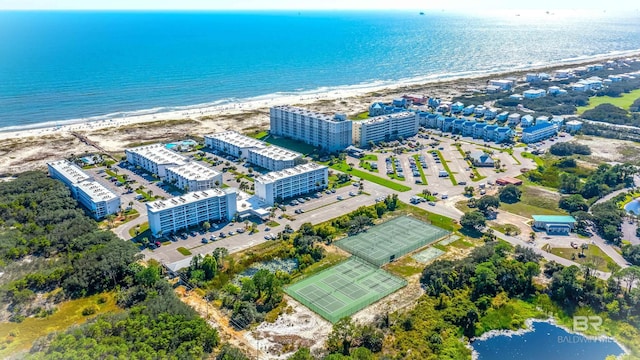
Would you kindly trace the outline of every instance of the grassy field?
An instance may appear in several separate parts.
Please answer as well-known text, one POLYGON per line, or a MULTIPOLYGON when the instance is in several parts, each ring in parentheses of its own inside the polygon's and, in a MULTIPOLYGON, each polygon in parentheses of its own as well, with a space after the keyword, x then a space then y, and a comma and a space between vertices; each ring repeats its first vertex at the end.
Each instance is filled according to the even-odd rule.
POLYGON ((0 346, 0 358, 7 358, 11 355, 21 351, 25 351, 29 349, 34 341, 39 338, 53 332, 63 331, 73 325, 79 325, 100 314, 111 312, 118 312, 122 310, 117 307, 113 293, 106 293, 75 300, 67 301, 57 305, 57 311, 51 315, 44 318, 26 318, 22 323, 0 323, 0 341, 2 342, 0 346), (81 315, 84 308, 95 306, 96 313, 88 316, 81 315), (100 298, 107 300, 102 303, 98 303, 100 298))
POLYGON ((270 135, 260 139, 270 144, 275 145, 294 151, 301 153, 304 155, 308 155, 314 152, 317 149, 312 145, 311 145, 298 141, 290 139, 284 138, 276 138, 270 135))
POLYGON ((578 255, 583 251, 579 248, 578 249, 568 248, 551 248, 550 251, 553 254, 561 257, 567 259, 572 260, 580 264, 583 264, 593 262, 593 258, 597 256, 603 260, 598 263, 597 270, 605 272, 610 271, 607 264, 615 264, 615 262, 598 247, 594 245, 587 245, 590 247, 584 251, 585 258, 578 255))
POLYGON ((393 190, 401 192, 405 192, 411 190, 411 188, 393 181, 376 176, 367 172, 361 171, 350 167, 344 162, 340 162, 342 163, 337 163, 331 166, 331 168, 335 169, 371 182, 384 186, 393 190))
POLYGON ((441 163, 445 171, 449 174, 449 178, 452 183, 454 186, 457 185, 457 182, 452 172, 448 166, 446 159, 445 159, 442 154, 439 150, 435 150, 438 155, 441 161, 441 163))
POLYGON ((523 152, 521 153, 523 158, 531 159, 535 162, 537 166, 544 166, 545 164, 544 160, 538 156, 532 154, 528 152, 523 152))
POLYGON ((449 231, 457 231, 460 227, 456 221, 448 217, 430 212, 421 208, 415 207, 406 203, 398 202, 398 207, 397 209, 398 215, 412 215, 421 220, 449 231))
POLYGON ((369 112, 367 111, 363 111, 365 112, 358 113, 357 115, 348 117, 350 120, 357 121, 364 120, 369 118, 369 112))
POLYGON ((505 211, 528 218, 532 215, 562 215, 566 213, 558 207, 560 195, 532 186, 523 186, 521 188, 522 192, 521 201, 513 204, 501 203, 499 208, 505 211))
MULTIPOLYGON (((143 222, 145 223, 140 224, 139 233, 138 237, 142 238, 141 237, 145 231, 149 230, 149 223, 147 222, 143 222)), ((135 237, 136 235, 135 231, 136 231, 135 227, 129 230, 129 234, 131 237, 135 237)))
POLYGON ((577 109, 577 113, 581 114, 588 110, 592 109, 599 105, 608 103, 626 110, 629 110, 629 108, 636 99, 640 98, 640 89, 636 89, 619 97, 612 97, 606 96, 598 97, 594 96, 589 99, 589 103, 587 106, 579 107, 577 109))
POLYGON ((422 272, 425 266, 424 264, 420 264, 409 255, 406 255, 396 261, 387 264, 382 268, 388 271, 395 275, 402 277, 409 277, 413 275, 418 274, 422 272))

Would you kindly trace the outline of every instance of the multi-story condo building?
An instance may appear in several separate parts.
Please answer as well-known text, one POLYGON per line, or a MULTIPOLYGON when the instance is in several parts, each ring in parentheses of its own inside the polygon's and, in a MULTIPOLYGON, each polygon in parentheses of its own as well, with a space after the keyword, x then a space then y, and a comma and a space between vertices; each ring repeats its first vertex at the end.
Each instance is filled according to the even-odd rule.
POLYGON ((357 121, 353 123, 353 139, 355 144, 361 146, 366 146, 371 142, 389 141, 401 137, 410 137, 416 135, 419 129, 419 125, 420 119, 418 114, 413 112, 402 112, 393 114, 374 117, 361 121, 357 121))
POLYGON ((154 144, 135 148, 125 149, 126 158, 128 162, 134 165, 139 166, 151 173, 157 175, 161 178, 166 177, 166 169, 170 167, 183 165, 187 162, 186 158, 168 149, 162 144, 154 144))
POLYGON ((252 149, 248 151, 248 162, 257 166, 273 171, 277 171, 293 167, 302 163, 302 154, 277 146, 268 146, 268 147, 252 149))
POLYGON ((557 134, 558 128, 556 124, 550 123, 546 123, 537 124, 533 126, 523 129, 522 133, 521 142, 526 143, 534 143, 548 138, 553 136, 557 134))
POLYGON ((327 187, 328 183, 328 167, 312 163, 308 163, 280 171, 267 173, 255 179, 255 193, 258 198, 269 205, 303 194, 318 191, 327 187))
POLYGON ((80 182, 93 180, 93 178, 76 165, 66 160, 60 160, 47 164, 50 177, 58 180, 64 183, 69 189, 71 191, 72 197, 77 198, 77 188, 74 186, 80 182))
POLYGON ((74 185, 77 189, 77 196, 78 202, 85 206, 89 211, 90 214, 96 219, 101 219, 108 215, 116 213, 120 210, 121 202, 120 197, 98 182, 92 181, 84 181, 74 185))
POLYGON ((298 164, 302 163, 302 154, 277 146, 270 146, 263 142, 253 138, 248 137, 234 131, 223 132, 205 136, 205 144, 211 148, 231 155, 240 158, 244 158, 251 164, 265 168, 272 171, 276 171, 292 167, 298 164))
POLYGON ((223 181, 222 174, 197 162, 190 162, 183 165, 166 168, 166 175, 164 181, 188 192, 191 191, 200 191, 210 189, 221 186, 223 181))
POLYGON ((110 214, 115 213, 120 210, 120 198, 102 185, 94 181, 93 177, 83 171, 77 166, 66 160, 60 160, 47 164, 50 176, 64 183, 70 190, 73 198, 77 199, 79 203, 86 207, 91 215, 96 219, 100 219, 110 214))
POLYGON ((270 134, 277 136, 281 136, 301 141, 308 144, 318 147, 324 151, 333 152, 340 151, 352 144, 352 121, 347 120, 346 115, 342 114, 337 114, 334 116, 323 114, 300 108, 288 106, 278 106, 270 108, 270 134))
POLYGON ((231 220, 237 212, 236 201, 237 192, 234 188, 221 189, 217 188, 204 191, 192 192, 166 200, 158 200, 153 202, 147 203, 147 210, 149 227, 153 236, 157 237, 171 233, 193 226, 201 224, 206 221, 221 220, 231 220))
POLYGON ((218 133, 204 136, 205 145, 212 149, 240 158, 249 158, 249 150, 263 149, 267 146, 264 142, 241 134, 235 131, 226 131, 218 133))

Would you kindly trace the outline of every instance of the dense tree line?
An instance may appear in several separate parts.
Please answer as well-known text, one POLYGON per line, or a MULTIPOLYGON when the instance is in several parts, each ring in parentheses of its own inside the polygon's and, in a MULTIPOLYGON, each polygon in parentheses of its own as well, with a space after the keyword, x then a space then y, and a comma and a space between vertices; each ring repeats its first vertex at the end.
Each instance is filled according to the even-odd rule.
POLYGON ((560 143, 556 143, 552 145, 549 149, 550 153, 557 156, 569 156, 574 154, 585 155, 590 155, 591 151, 588 145, 583 145, 578 143, 568 142, 562 142, 560 143))
POLYGON ((192 309, 177 298, 171 286, 162 278, 160 265, 152 261, 146 267, 138 264, 138 251, 135 246, 118 238, 111 232, 98 229, 96 222, 86 216, 64 186, 40 172, 29 172, 18 175, 13 181, 0 183, 0 264, 6 276, 0 277, 2 302, 8 304, 13 314, 12 320, 17 321, 24 319, 31 301, 40 293, 61 288, 53 301, 76 298, 107 291, 115 292, 117 304, 124 311, 114 315, 102 315, 83 325, 39 340, 34 344, 28 357, 36 359, 69 358, 146 358, 193 359, 206 358, 220 344, 217 331, 209 327, 192 309), (17 262, 26 256, 31 256, 30 262, 17 262), (23 264, 37 264, 32 267, 23 264))
POLYGON ((590 120, 620 125, 640 126, 640 113, 631 113, 628 111, 608 103, 606 104, 602 104, 597 106, 593 109, 585 111, 582 115, 582 118, 590 120))
POLYGON ((171 286, 160 277, 161 269, 159 264, 153 262, 146 267, 133 262, 126 268, 127 280, 120 282, 121 287, 117 294, 117 304, 127 310, 121 314, 100 316, 91 322, 57 335, 53 334, 35 343, 28 358, 37 359, 68 358, 116 358, 139 359, 155 358, 178 359, 198 359, 207 357, 220 343, 217 331, 208 326, 193 309, 181 302, 175 295, 171 286))

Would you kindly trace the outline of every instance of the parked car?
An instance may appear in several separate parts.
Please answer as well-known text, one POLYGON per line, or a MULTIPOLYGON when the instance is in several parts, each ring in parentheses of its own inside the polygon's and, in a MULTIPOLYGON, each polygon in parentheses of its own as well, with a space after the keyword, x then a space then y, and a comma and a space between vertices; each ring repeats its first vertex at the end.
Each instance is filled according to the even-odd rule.
POLYGON ((343 200, 343 197, 342 196, 338 196, 337 199, 338 200, 343 200))
POLYGON ((264 239, 269 240, 271 240, 272 239, 270 235, 268 234, 264 236, 264 239))
POLYGON ((207 239, 203 237, 201 240, 201 241, 203 244, 207 244, 208 242, 208 240, 207 239))
POLYGON ((223 232, 220 232, 219 235, 220 238, 225 238, 226 236, 227 235, 223 232))
POLYGON ((227 234, 230 236, 232 236, 236 234, 234 231, 231 231, 227 234))
POLYGON ((210 241, 216 241, 217 239, 213 234, 210 238, 210 241))

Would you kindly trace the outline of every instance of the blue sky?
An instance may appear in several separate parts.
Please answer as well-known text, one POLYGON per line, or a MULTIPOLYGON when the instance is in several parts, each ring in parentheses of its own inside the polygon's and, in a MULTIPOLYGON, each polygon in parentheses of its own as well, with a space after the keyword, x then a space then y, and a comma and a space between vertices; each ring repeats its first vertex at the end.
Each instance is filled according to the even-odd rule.
POLYGON ((623 9, 637 11, 640 5, 633 5, 634 1, 626 0, 541 0, 529 1, 497 0, 438 0, 434 1, 420 0, 404 0, 400 1, 382 0, 0 0, 0 9, 147 9, 151 10, 172 9, 217 9, 224 10, 239 9, 243 10, 260 9, 290 9, 294 10, 315 9, 370 9, 449 10, 454 11, 514 9, 550 11, 563 10, 592 10, 616 12, 623 9))

